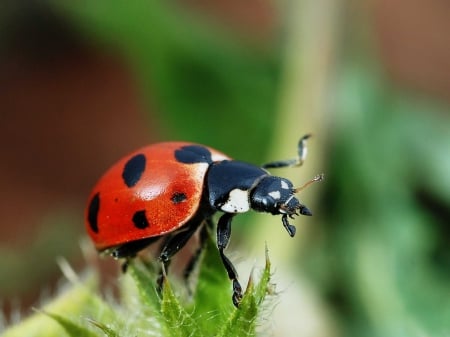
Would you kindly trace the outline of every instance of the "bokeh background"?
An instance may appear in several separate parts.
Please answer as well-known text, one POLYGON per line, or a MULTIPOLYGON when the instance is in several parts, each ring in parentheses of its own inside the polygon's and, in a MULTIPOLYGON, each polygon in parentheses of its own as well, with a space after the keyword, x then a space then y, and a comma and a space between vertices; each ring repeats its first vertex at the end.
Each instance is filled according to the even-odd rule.
MULTIPOLYGON (((302 169, 283 169, 273 173, 286 176, 299 185, 318 173, 326 173, 326 180, 302 192, 301 199, 314 211, 314 218, 297 218, 297 237, 290 239, 277 218, 261 214, 246 214, 235 218, 230 252, 244 281, 253 266, 263 265, 264 241, 268 244, 279 294, 276 307, 268 316, 262 335, 292 336, 450 336, 450 324, 450 3, 443 1, 379 0, 357 1, 306 0, 296 1, 253 0, 101 1, 52 2, 3 0, 0 4, 0 294, 3 324, 13 322, 51 294, 61 274, 54 260, 62 255, 81 271, 85 263, 79 246, 84 237, 83 210, 89 190, 104 170, 124 154, 147 143, 164 140, 187 140, 208 144, 236 158, 255 163, 293 157, 298 138, 309 131, 315 135, 309 143, 309 157, 302 169)), ((118 266, 102 261, 106 274, 118 266)))

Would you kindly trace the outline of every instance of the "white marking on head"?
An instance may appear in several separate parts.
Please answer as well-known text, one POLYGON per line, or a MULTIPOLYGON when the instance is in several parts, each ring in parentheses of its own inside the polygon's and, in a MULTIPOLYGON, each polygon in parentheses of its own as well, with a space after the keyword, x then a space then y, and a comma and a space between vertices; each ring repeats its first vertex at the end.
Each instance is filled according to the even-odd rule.
POLYGON ((249 211, 250 209, 249 195, 247 191, 239 189, 235 189, 230 191, 228 200, 222 205, 220 209, 224 212, 231 213, 243 213, 249 211))
POLYGON ((268 195, 277 200, 278 199, 280 199, 281 195, 280 191, 275 191, 268 193, 268 195))
POLYGON ((229 160, 230 159, 226 156, 220 153, 212 152, 211 154, 211 158, 213 162, 221 161, 225 160, 229 160))
POLYGON ((281 180, 281 188, 285 189, 289 189, 289 185, 285 181, 281 180))

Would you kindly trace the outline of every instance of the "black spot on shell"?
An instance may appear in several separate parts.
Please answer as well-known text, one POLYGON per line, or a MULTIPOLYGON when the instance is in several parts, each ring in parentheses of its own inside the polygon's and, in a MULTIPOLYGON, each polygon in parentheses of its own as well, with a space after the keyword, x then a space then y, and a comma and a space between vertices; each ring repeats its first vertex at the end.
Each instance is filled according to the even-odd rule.
POLYGON ((187 198, 186 194, 181 192, 177 192, 172 195, 171 200, 174 204, 177 204, 182 202, 186 200, 187 198))
POLYGON ((149 223, 145 213, 145 210, 141 210, 136 212, 135 212, 132 219, 133 222, 135 227, 139 229, 144 229, 148 227, 149 227, 150 224, 149 223))
POLYGON ((125 165, 122 175, 124 182, 129 188, 135 186, 140 179, 142 175, 145 170, 146 164, 146 159, 145 155, 141 154, 137 154, 130 159, 125 165))
POLYGON ((175 157, 177 161, 183 163, 187 164, 202 163, 212 163, 211 153, 206 147, 198 145, 187 145, 189 146, 184 146, 179 149, 175 150, 175 157))
POLYGON ((98 215, 100 207, 100 197, 98 192, 91 200, 88 207, 88 221, 89 225, 93 232, 97 233, 99 232, 98 227, 98 215))

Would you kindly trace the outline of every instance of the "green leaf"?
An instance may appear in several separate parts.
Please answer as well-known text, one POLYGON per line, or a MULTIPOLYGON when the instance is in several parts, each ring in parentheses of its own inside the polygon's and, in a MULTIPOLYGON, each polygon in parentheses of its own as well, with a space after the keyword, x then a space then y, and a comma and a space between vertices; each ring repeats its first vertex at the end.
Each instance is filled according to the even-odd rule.
POLYGON ((75 322, 63 316, 53 313, 42 311, 42 313, 53 319, 57 322, 62 326, 69 336, 74 337, 99 337, 99 336, 84 326, 77 322, 75 322))
POLYGON ((165 321, 167 336, 179 337, 198 336, 204 335, 200 331, 197 324, 192 315, 187 312, 173 292, 169 282, 166 277, 164 281, 163 298, 161 302, 161 313, 165 321))
POLYGON ((233 311, 228 320, 220 331, 217 337, 246 336, 255 336, 256 332, 256 326, 259 315, 261 312, 263 302, 267 294, 272 292, 270 282, 271 271, 270 270, 270 263, 266 246, 266 263, 264 271, 259 282, 255 285, 253 280, 253 276, 250 277, 247 286, 247 288, 239 308, 233 311))
MULTIPOLYGON (((23 320, 20 324, 8 328, 1 337, 19 337, 23 336, 36 337, 58 337, 66 335, 65 329, 53 319, 49 319, 50 315, 48 313, 65 313, 73 317, 79 316, 94 317, 99 320, 119 322, 114 312, 107 303, 100 299, 94 292, 97 285, 97 275, 90 274, 83 282, 74 282, 69 289, 63 292, 55 298, 41 310, 37 310, 34 314, 23 320), (48 314, 43 316, 42 311, 48 314)), ((71 323, 67 322, 68 327, 71 323)))
POLYGON ((265 267, 261 276, 261 278, 255 290, 255 297, 257 305, 260 306, 266 298, 266 294, 274 294, 274 285, 270 283, 271 277, 271 263, 269 258, 269 254, 267 245, 266 243, 265 252, 265 267))
POLYGON ((155 286, 155 274, 150 272, 148 268, 145 268, 143 264, 135 260, 130 261, 127 271, 130 276, 131 276, 137 288, 140 298, 144 305, 146 305, 155 312, 159 310, 159 304, 160 300, 155 286))
POLYGON ((231 287, 231 283, 223 266, 215 241, 211 234, 205 245, 201 258, 197 284, 193 301, 195 306, 193 314, 208 336, 217 332, 217 326, 210 323, 211 319, 215 321, 225 321, 234 308, 231 299, 232 292, 231 287))
POLYGON ((119 337, 119 334, 114 330, 102 323, 94 320, 88 319, 89 322, 100 329, 107 337, 119 337))

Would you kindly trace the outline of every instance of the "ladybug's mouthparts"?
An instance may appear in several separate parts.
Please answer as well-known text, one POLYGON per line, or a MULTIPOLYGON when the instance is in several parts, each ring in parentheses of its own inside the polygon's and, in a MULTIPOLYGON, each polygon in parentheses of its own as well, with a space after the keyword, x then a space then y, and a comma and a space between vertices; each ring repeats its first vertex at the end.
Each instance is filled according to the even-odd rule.
POLYGON ((288 218, 294 219, 295 216, 303 215, 307 216, 311 216, 312 212, 304 205, 299 203, 297 199, 295 199, 297 203, 294 207, 288 207, 287 204, 283 205, 285 207, 280 207, 283 211, 282 220, 283 225, 291 237, 294 237, 296 232, 296 227, 290 224, 288 220, 288 218))
POLYGON ((311 216, 312 214, 312 213, 305 205, 301 205, 301 203, 298 208, 299 209, 299 213, 294 213, 297 215, 301 214, 299 215, 311 216))
POLYGON ((284 214, 288 216, 292 219, 293 219, 295 215, 303 215, 310 216, 313 214, 312 213, 309 209, 309 208, 299 202, 297 198, 296 199, 293 193, 290 198, 282 205, 280 207, 280 211, 284 214))

